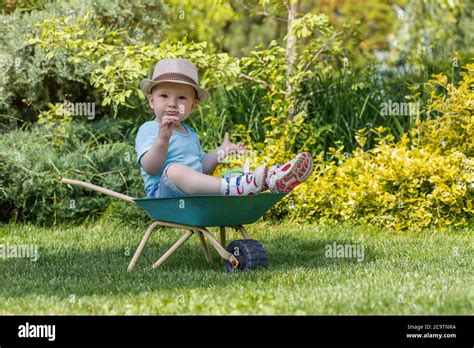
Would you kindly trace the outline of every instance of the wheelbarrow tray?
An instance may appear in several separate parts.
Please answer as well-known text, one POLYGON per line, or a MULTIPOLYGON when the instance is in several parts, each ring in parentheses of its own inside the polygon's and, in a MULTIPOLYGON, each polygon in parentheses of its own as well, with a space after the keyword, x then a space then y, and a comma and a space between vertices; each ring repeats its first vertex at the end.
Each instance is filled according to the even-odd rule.
POLYGON ((134 202, 143 208, 152 219, 162 221, 173 223, 195 226, 217 227, 250 224, 255 222, 267 212, 273 205, 284 197, 288 193, 263 193, 258 195, 244 196, 224 196, 212 195, 188 196, 177 198, 133 198, 134 202))
POLYGON ((157 227, 165 227, 185 230, 186 232, 153 264, 153 268, 159 267, 194 234, 198 235, 207 261, 211 264, 212 260, 206 240, 207 239, 225 262, 225 267, 228 272, 237 269, 251 269, 262 266, 266 266, 267 258, 263 246, 255 240, 251 239, 243 225, 253 223, 265 214, 273 205, 284 197, 288 193, 267 193, 251 196, 218 196, 214 195, 188 196, 177 198, 135 198, 86 182, 66 178, 62 178, 61 182, 86 188, 138 205, 155 221, 148 227, 129 265, 128 270, 132 271, 146 244, 157 227), (232 253, 225 249, 226 245, 226 227, 231 227, 241 232, 244 240, 232 242, 241 243, 237 246, 231 244, 227 247, 232 247, 232 253), (206 227, 220 227, 220 242, 208 231, 206 227), (242 248, 243 254, 235 254, 235 247, 242 248))

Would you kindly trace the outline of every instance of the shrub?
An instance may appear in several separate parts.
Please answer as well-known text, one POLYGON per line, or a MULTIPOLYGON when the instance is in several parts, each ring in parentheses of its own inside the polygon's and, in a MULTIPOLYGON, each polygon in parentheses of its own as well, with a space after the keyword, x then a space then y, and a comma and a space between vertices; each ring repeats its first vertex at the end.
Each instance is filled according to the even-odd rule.
POLYGON ((427 89, 430 95, 430 101, 423 111, 426 116, 432 119, 422 123, 418 122, 417 138, 415 140, 419 146, 423 146, 433 152, 444 154, 454 151, 459 151, 468 157, 474 157, 474 104, 473 99, 474 77, 474 64, 467 64, 465 71, 461 75, 463 79, 459 86, 449 83, 446 75, 441 74, 437 75, 427 83, 427 89), (439 114, 443 115, 442 119, 435 118, 439 114))
MULTIPOLYGON (((388 128, 378 127, 370 130, 362 129, 354 134, 357 145, 351 153, 345 151, 344 146, 330 147, 328 152, 321 151, 315 159, 315 171, 307 181, 291 192, 288 198, 276 204, 267 215, 267 218, 288 218, 296 222, 337 223, 341 222, 368 223, 401 230, 452 226, 461 227, 473 222, 474 175, 473 160, 474 120, 472 108, 473 65, 468 65, 459 85, 448 83, 445 75, 438 75, 424 86, 429 95, 427 105, 421 111, 420 119, 416 123, 416 128, 402 134, 398 141, 388 128), (365 150, 370 133, 376 146, 369 150, 365 150)), ((301 113, 294 117, 294 123, 277 124, 274 120, 272 126, 278 127, 280 136, 267 136, 264 148, 251 147, 258 155, 250 158, 251 165, 282 163, 291 158, 298 152, 312 148, 317 135, 305 132, 310 127, 303 127, 305 114, 301 113)), ((216 169, 217 174, 229 168, 243 166, 242 160, 232 159, 216 169)), ((248 131, 240 131, 240 140, 248 137, 248 131)), ((419 96, 415 93, 411 98, 416 100, 419 96)))
POLYGON ((1 138, 0 155, 0 193, 1 221, 30 221, 42 224, 49 224, 64 221, 80 221, 84 219, 95 219, 105 211, 112 199, 92 191, 78 188, 72 190, 60 182, 61 177, 68 177, 89 182, 115 191, 133 196, 143 196, 143 183, 136 162, 135 152, 131 143, 126 141, 112 142, 101 132, 94 131, 89 125, 74 123, 68 126, 68 136, 60 147, 54 146, 49 139, 50 133, 43 128, 35 127, 30 130, 21 130, 9 132, 1 138))
POLYGON ((368 135, 364 129, 355 134, 360 146, 352 152, 352 157, 346 158, 343 154, 343 147, 331 149, 332 160, 328 162, 321 153, 317 159, 315 172, 306 183, 297 187, 291 195, 294 204, 285 207, 289 217, 297 221, 331 223, 347 221, 355 223, 368 223, 396 228, 397 230, 452 226, 461 227, 473 222, 474 178, 473 156, 474 122, 472 107, 473 65, 468 65, 462 82, 457 86, 447 83, 445 75, 439 75, 425 86, 433 92, 429 103, 423 112, 432 114, 435 109, 441 116, 425 121, 418 121, 418 127, 403 135, 399 142, 395 142, 393 135, 387 134, 384 128, 373 129, 379 144, 369 151, 362 151, 368 135), (437 92, 439 83, 444 87, 442 95, 437 92))
MULTIPOLYGON (((405 132, 411 129, 413 124, 412 119, 415 115, 382 115, 382 106, 384 102, 405 102, 405 96, 410 94, 410 78, 385 77, 381 79, 375 69, 357 73, 349 66, 328 75, 316 74, 305 86, 301 98, 307 105, 308 119, 307 126, 318 130, 317 143, 320 147, 313 149, 318 152, 322 150, 326 152, 331 147, 337 147, 343 144, 345 151, 350 152, 357 147, 354 130, 365 128, 369 129, 381 126, 388 128, 398 139, 405 132)), ((375 144, 373 135, 369 133, 365 148, 370 150, 375 144)), ((419 100, 420 104, 424 104, 425 100, 419 100)))
POLYGON ((347 221, 357 223, 363 222, 397 229, 454 226, 466 226, 474 212, 472 205, 474 173, 472 169, 472 160, 461 153, 454 151, 447 155, 434 154, 426 148, 411 148, 407 147, 408 137, 404 137, 399 143, 383 143, 369 151, 356 150, 351 158, 344 160, 340 153, 335 153, 335 157, 341 160, 339 165, 334 162, 327 163, 321 161, 317 171, 306 184, 306 187, 296 191, 294 196, 295 208, 289 210, 289 215, 299 221, 319 221, 323 223, 347 221))

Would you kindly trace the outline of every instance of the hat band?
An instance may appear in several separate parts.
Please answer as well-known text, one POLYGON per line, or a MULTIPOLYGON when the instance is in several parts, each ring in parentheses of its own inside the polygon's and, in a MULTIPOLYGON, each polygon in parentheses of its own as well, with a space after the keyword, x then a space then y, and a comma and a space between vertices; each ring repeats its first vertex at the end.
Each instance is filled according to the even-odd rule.
POLYGON ((153 81, 170 80, 181 81, 196 85, 197 87, 197 83, 193 79, 186 75, 179 73, 165 73, 163 74, 158 76, 154 78, 153 77, 153 81))

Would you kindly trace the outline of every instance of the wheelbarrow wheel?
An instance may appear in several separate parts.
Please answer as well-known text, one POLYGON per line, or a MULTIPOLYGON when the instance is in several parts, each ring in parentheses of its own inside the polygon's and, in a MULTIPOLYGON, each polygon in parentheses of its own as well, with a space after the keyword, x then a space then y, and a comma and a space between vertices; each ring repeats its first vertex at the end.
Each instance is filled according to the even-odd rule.
MULTIPOLYGON (((237 240, 233 241, 227 246, 226 250, 234 255, 238 259, 239 263, 237 270, 245 271, 250 270, 261 267, 266 267, 268 264, 268 258, 265 250, 262 244, 256 240, 248 239, 243 240, 237 240)), ((232 272, 233 270, 232 266, 228 260, 224 260, 224 264, 225 268, 228 272, 232 272)))

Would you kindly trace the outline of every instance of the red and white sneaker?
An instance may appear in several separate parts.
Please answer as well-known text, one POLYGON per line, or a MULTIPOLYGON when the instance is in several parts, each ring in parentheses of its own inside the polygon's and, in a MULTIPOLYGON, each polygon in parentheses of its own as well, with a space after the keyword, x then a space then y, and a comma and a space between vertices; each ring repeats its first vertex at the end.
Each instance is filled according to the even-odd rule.
POLYGON ((311 154, 307 152, 303 152, 294 157, 293 159, 282 165, 276 164, 269 169, 268 174, 265 181, 265 185, 264 189, 268 188, 272 193, 285 193, 290 191, 303 182, 311 175, 313 168, 313 160, 311 154))

